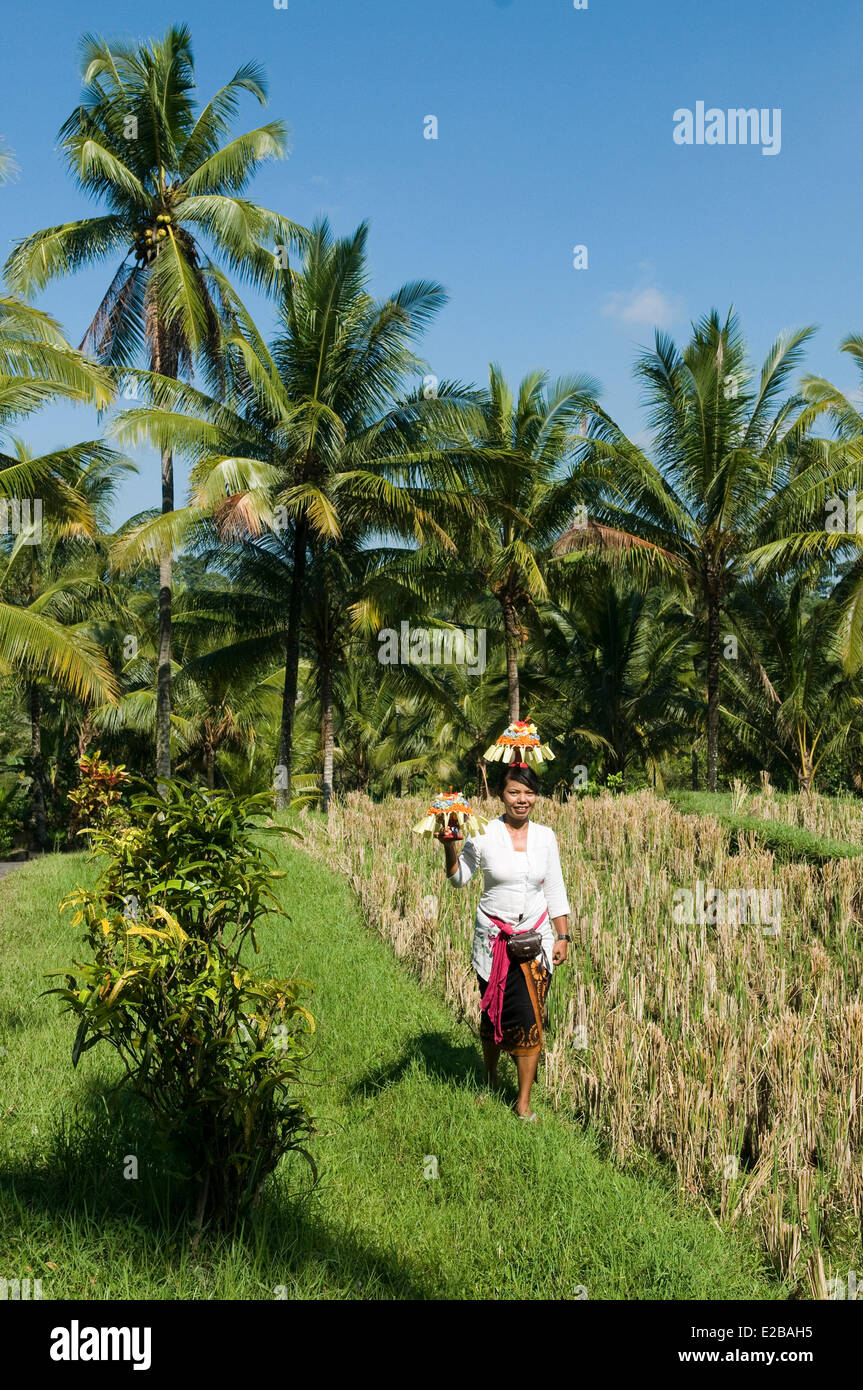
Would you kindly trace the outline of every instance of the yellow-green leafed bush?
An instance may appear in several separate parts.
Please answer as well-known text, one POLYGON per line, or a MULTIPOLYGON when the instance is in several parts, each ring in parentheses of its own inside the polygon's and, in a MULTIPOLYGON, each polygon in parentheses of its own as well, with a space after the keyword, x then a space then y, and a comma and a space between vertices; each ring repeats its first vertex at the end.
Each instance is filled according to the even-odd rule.
POLYGON ((184 1160, 189 1177, 197 1185, 197 1221, 230 1225, 256 1201, 265 1180, 288 1150, 297 1149, 311 1160, 302 1143, 314 1126, 301 1091, 302 1059, 314 1019, 300 1001, 309 986, 302 980, 262 978, 240 958, 247 939, 258 951, 254 926, 266 913, 282 913, 271 885, 283 875, 269 866, 269 854, 255 842, 263 797, 236 798, 175 781, 167 787, 165 799, 150 789, 131 798, 128 826, 91 832, 96 848, 108 861, 94 892, 79 888, 61 903, 83 927, 89 958, 77 964, 57 993, 79 1019, 72 1061, 102 1041, 117 1051, 125 1068, 124 1080, 145 1100, 160 1131, 184 1160))

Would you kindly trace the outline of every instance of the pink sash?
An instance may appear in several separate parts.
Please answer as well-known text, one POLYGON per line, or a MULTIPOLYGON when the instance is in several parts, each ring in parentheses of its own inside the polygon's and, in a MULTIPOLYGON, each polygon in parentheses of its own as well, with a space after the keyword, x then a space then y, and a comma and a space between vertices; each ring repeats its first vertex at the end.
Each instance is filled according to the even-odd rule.
MULTIPOLYGON (((502 1040, 502 1033, 500 1023, 502 1012, 504 995, 510 962, 507 947, 507 939, 517 933, 513 927, 499 919, 486 914, 491 922, 500 930, 493 944, 492 970, 486 990, 481 999, 481 1008, 487 1010, 494 1027, 494 1042, 499 1045, 502 1040)), ((548 915, 547 908, 532 928, 521 928, 522 931, 535 930, 542 925, 548 915)))

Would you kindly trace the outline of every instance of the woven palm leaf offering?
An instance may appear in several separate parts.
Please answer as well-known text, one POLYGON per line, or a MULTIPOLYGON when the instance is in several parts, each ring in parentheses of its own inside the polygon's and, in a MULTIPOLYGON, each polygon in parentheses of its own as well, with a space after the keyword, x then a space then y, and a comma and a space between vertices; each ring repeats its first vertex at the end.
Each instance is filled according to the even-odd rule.
POLYGON ((438 793, 433 799, 423 820, 413 827, 413 833, 424 835, 432 835, 444 831, 444 839, 459 840, 463 838, 462 832, 466 829, 470 835, 478 835, 487 824, 487 820, 474 812, 470 802, 463 794, 451 791, 447 793, 438 793))
POLYGON ((543 744, 535 726, 531 720, 515 721, 508 726, 496 741, 485 751, 484 760, 491 762, 517 763, 532 764, 540 768, 544 761, 552 761, 555 756, 547 744, 543 744))

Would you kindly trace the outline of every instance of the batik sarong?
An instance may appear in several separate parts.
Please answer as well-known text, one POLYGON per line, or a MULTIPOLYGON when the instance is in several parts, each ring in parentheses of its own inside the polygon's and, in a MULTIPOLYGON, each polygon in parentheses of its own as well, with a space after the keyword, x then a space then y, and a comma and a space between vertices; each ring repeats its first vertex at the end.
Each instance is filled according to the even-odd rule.
MULTIPOLYGON (((502 1042, 498 1045, 513 1057, 539 1055, 543 1044, 543 1026, 546 999, 552 975, 543 965, 539 956, 531 960, 518 963, 510 962, 506 981, 501 1019, 502 1042)), ((481 1011, 480 1039, 494 1042, 494 1027, 487 1010, 481 1011)), ((477 973, 481 997, 485 993, 488 982, 477 973)))

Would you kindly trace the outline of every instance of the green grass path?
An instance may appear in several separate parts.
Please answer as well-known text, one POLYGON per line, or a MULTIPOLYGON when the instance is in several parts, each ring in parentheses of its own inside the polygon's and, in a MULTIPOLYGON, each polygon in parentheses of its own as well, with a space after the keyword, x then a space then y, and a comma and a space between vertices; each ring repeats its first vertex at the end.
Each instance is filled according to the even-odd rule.
POLYGON ((783 1296, 752 1245, 736 1233, 721 1233, 706 1211, 683 1210, 665 1177, 623 1175, 602 1158, 594 1138, 550 1111, 540 1081, 532 1094, 541 1123, 524 1125, 501 1100, 477 1105, 482 1076, 478 1044, 441 1001, 410 979, 387 946, 364 925, 348 885, 291 845, 280 850, 285 905, 293 919, 262 932, 261 968, 296 973, 316 984, 311 1006, 318 1028, 310 1092, 320 1131, 311 1145, 322 1176, 311 1194, 307 1167, 294 1155, 283 1163, 254 1229, 241 1239, 205 1241, 193 1257, 188 1252, 188 1232, 166 1221, 164 1161, 148 1147, 148 1129, 130 1109, 110 1120, 99 1096, 115 1073, 112 1060, 87 1053, 76 1073, 69 1062, 74 1025, 53 999, 38 999, 44 970, 63 968, 76 952, 75 933, 57 920, 56 901, 76 881, 93 876, 81 856, 54 857, 30 865, 0 883, 0 1062, 0 1277, 43 1277, 43 1297, 471 1299, 769 1299, 783 1296), (123 1181, 123 1162, 129 1152, 140 1154, 141 1179, 123 1181))

